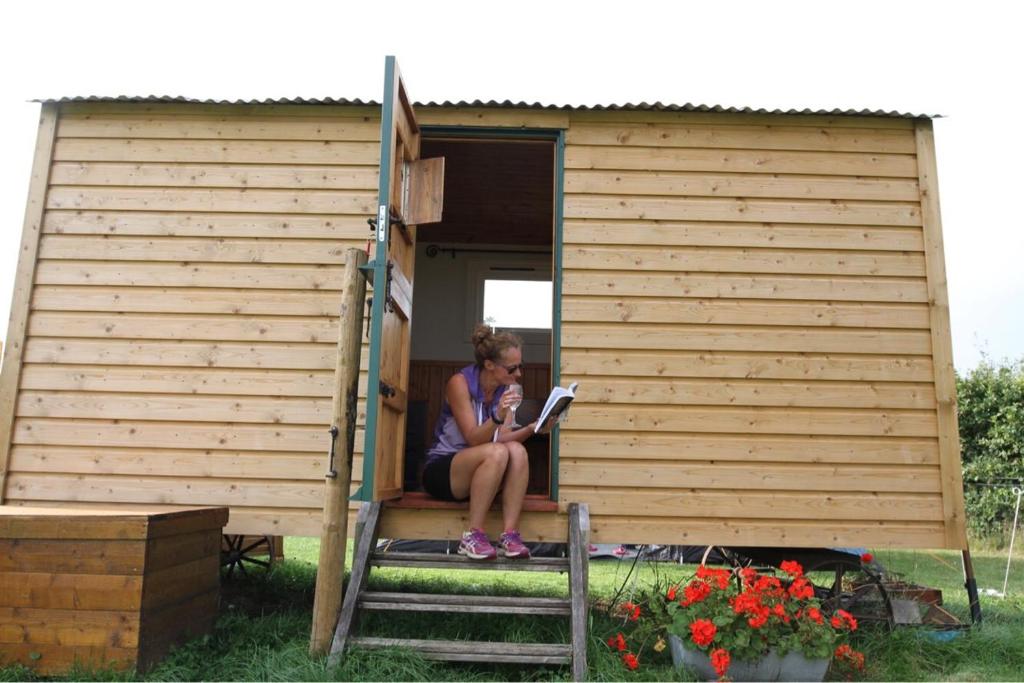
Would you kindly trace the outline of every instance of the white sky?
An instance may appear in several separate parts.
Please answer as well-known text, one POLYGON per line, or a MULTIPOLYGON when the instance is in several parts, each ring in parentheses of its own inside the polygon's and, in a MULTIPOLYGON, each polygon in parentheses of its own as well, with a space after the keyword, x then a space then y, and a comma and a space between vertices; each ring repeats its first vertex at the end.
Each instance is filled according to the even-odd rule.
POLYGON ((5 337, 39 108, 27 99, 79 95, 182 95, 199 98, 334 97, 381 99, 384 54, 397 55, 412 97, 417 100, 504 99, 570 104, 653 101, 775 108, 870 108, 946 115, 935 123, 955 358, 959 370, 976 365, 983 351, 995 359, 1024 357, 1024 216, 1019 199, 1024 188, 1021 12, 1013 2, 714 2, 514 2, 366 2, 356 3, 175 1, 163 2, 8 2, 0 12, 0 181, 0 339, 5 337))

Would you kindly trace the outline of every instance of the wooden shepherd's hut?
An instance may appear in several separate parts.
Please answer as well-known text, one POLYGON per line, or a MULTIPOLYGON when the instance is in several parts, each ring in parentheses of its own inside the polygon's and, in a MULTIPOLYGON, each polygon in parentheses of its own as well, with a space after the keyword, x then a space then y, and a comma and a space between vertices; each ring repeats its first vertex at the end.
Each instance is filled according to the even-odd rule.
POLYGON ((588 503, 593 541, 800 546, 966 548, 950 337, 932 122, 925 116, 869 111, 790 112, 666 105, 558 106, 505 102, 407 103, 396 80, 384 101, 302 100, 218 103, 172 98, 75 98, 44 101, 0 386, 0 494, 5 505, 94 506, 229 505, 231 534, 319 535, 328 458, 342 258, 351 247, 369 250, 374 278, 363 346, 353 479, 355 500, 386 499, 380 534, 400 538, 456 537, 467 511, 417 494, 416 465, 437 413, 446 377, 472 357, 467 334, 483 316, 488 282, 552 282, 550 325, 525 329, 526 394, 542 398, 553 384, 581 383, 570 417, 549 439, 533 442, 531 496, 522 531, 528 539, 565 540, 567 505, 588 503), (439 190, 438 163, 405 173, 413 159, 444 158, 442 220, 417 226, 404 211, 412 183, 439 190))

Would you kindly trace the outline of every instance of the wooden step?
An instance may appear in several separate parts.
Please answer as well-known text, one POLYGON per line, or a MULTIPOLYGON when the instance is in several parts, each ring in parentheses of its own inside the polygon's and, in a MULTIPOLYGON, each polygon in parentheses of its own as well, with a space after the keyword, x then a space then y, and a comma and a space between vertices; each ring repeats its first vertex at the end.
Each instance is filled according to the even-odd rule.
POLYGON ((368 610, 387 611, 442 612, 541 615, 567 616, 571 614, 571 604, 568 599, 537 597, 511 597, 501 596, 376 592, 364 591, 359 597, 358 607, 368 610))
MULTIPOLYGON (((404 492, 400 498, 385 501, 384 506, 390 508, 433 509, 468 510, 468 501, 445 501, 437 499, 424 492, 404 492)), ((558 503, 545 495, 527 494, 522 503, 522 511, 527 512, 558 512, 558 503)), ((501 510, 500 496, 497 496, 490 510, 501 510)))
POLYGON ((526 663, 560 665, 569 664, 572 658, 572 647, 566 644, 511 643, 505 642, 459 640, 455 641, 365 637, 353 637, 348 640, 354 646, 369 648, 400 647, 418 651, 427 659, 451 661, 491 663, 526 663))
POLYGON ((389 552, 374 552, 371 558, 371 565, 381 567, 430 568, 451 569, 564 572, 569 570, 569 558, 532 558, 525 560, 499 557, 494 560, 471 560, 461 555, 453 554, 389 552))

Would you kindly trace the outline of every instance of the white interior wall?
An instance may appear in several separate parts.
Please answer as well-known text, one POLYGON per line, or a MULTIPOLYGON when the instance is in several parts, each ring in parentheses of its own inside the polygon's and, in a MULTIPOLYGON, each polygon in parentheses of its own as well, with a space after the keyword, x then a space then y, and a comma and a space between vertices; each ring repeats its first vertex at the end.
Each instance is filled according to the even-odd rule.
MULTIPOLYGON (((551 253, 527 254, 498 253, 516 248, 502 246, 438 244, 441 248, 466 248, 494 250, 494 252, 449 253, 443 251, 432 257, 426 255, 426 247, 433 243, 426 239, 429 226, 420 230, 416 259, 411 356, 413 360, 444 360, 473 362, 473 350, 469 340, 473 326, 480 321, 481 292, 477 291, 478 276, 491 266, 506 267, 533 267, 537 277, 551 278, 551 253)), ((519 333, 524 337, 523 359, 528 363, 551 363, 550 335, 548 331, 542 334, 519 333)), ((532 275, 525 272, 516 275, 524 279, 534 279, 532 275)))

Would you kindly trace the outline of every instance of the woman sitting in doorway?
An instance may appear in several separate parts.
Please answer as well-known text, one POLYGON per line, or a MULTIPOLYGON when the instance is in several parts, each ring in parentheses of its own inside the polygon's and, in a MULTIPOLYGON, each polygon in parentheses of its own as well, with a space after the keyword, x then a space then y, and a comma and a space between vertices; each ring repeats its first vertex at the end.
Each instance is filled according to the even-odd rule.
POLYGON ((463 533, 458 552, 475 560, 493 560, 498 554, 483 530, 486 515, 500 489, 504 530, 499 544, 505 557, 526 559, 531 555, 518 533, 519 520, 529 478, 529 464, 526 449, 522 444, 533 432, 533 425, 517 428, 505 423, 522 396, 505 390, 511 385, 518 384, 522 369, 521 338, 511 333, 495 333, 488 325, 480 324, 474 330, 471 339, 474 348, 475 364, 467 366, 451 377, 446 385, 445 398, 423 474, 424 489, 434 497, 451 501, 469 501, 469 530, 463 533))

